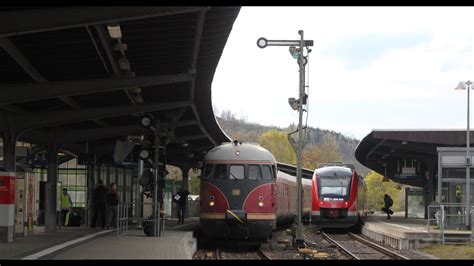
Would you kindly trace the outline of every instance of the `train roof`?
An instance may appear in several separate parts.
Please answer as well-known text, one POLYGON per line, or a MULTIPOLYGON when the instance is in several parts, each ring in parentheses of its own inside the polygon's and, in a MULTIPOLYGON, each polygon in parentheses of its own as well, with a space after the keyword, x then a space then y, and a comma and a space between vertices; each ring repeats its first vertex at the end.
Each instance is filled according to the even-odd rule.
POLYGON ((257 144, 253 143, 243 143, 233 141, 235 142, 225 143, 212 149, 208 152, 204 158, 204 161, 226 161, 230 160, 237 161, 252 161, 265 163, 276 164, 277 162, 275 158, 272 153, 257 144))
POLYGON ((335 174, 338 175, 342 176, 343 175, 352 175, 353 169, 350 168, 345 166, 325 166, 327 167, 317 168, 315 171, 317 175, 326 176, 331 175, 331 176, 335 174))
MULTIPOLYGON (((294 182, 296 181, 296 177, 292 175, 290 175, 282 171, 278 171, 277 173, 277 177, 283 179, 284 179, 290 182, 294 182)), ((302 178, 302 185, 311 185, 312 183, 312 181, 310 179, 302 178)))
POLYGON ((332 162, 328 163, 322 163, 318 164, 317 168, 322 168, 332 166, 338 166, 350 168, 351 170, 355 170, 355 166, 352 164, 346 164, 342 162, 332 162))

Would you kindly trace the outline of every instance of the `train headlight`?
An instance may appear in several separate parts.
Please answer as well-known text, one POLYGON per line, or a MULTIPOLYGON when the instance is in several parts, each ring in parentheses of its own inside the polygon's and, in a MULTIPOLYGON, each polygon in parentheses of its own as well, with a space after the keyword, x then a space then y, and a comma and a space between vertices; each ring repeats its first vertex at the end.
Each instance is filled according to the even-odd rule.
POLYGON ((215 200, 214 202, 215 198, 213 195, 210 195, 209 198, 209 206, 211 206, 211 207, 215 205, 215 200))
POLYGON ((264 205, 263 199, 264 200, 263 196, 259 196, 258 201, 258 205, 259 207, 263 207, 264 205))
POLYGON ((344 202, 344 205, 347 206, 348 204, 348 202, 344 202))

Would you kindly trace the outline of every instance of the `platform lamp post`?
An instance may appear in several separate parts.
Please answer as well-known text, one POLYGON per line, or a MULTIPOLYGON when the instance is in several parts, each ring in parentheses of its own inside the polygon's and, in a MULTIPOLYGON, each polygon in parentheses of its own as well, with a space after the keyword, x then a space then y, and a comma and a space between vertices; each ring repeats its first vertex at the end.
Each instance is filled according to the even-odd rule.
POLYGON ((297 60, 299 67, 299 99, 290 98, 289 103, 293 110, 298 110, 299 115, 298 134, 297 161, 297 223, 296 236, 293 245, 296 247, 305 247, 302 231, 302 180, 301 182, 302 174, 302 161, 303 139, 302 131, 303 107, 307 102, 307 96, 305 92, 305 67, 308 61, 307 57, 303 55, 304 48, 306 47, 308 53, 312 51, 308 47, 313 45, 313 40, 304 40, 303 30, 299 30, 300 40, 268 40, 262 37, 257 40, 257 47, 264 48, 268 46, 288 46, 291 55, 297 60))
POLYGON ((472 88, 472 82, 468 80, 467 82, 460 82, 454 90, 467 90, 467 120, 466 143, 466 157, 465 161, 466 169, 466 198, 465 207, 466 205, 465 225, 470 228, 469 218, 470 206, 470 168, 472 164, 471 160, 470 147, 470 91, 472 88))

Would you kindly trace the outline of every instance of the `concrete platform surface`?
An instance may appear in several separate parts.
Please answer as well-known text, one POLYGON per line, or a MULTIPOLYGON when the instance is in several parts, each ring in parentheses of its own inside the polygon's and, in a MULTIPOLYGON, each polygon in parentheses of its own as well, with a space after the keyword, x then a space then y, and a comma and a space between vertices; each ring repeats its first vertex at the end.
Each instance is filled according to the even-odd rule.
POLYGON ((35 231, 35 235, 24 237, 17 237, 12 243, 0 243, 0 259, 19 259, 26 256, 65 242, 69 241, 100 231, 100 229, 94 229, 82 227, 64 227, 53 233, 45 233, 43 227, 38 227, 35 231))
POLYGON ((379 215, 369 215, 366 220, 366 223, 370 224, 374 222, 383 225, 387 229, 395 229, 399 232, 420 232, 427 233, 427 220, 419 218, 406 218, 403 216, 399 216, 397 215, 391 216, 391 219, 386 219, 386 215, 379 215))
MULTIPOLYGON (((426 219, 406 218, 401 215, 395 215, 390 218, 392 219, 386 219, 386 215, 378 214, 368 216, 364 223, 362 233, 366 236, 372 239, 398 249, 403 250, 418 248, 440 241, 440 237, 439 230, 434 230, 433 226, 428 233, 427 221, 426 219)), ((451 237, 470 240, 471 231, 467 231, 445 230, 445 237, 451 237)))
POLYGON ((136 226, 130 226, 127 235, 121 236, 117 236, 117 230, 103 230, 99 228, 73 227, 64 227, 53 233, 45 233, 43 227, 36 227, 34 236, 18 237, 11 243, 0 243, 0 259, 50 259, 54 258, 75 259, 98 259, 103 258, 116 259, 120 258, 129 259, 174 259, 182 259, 191 258, 196 248, 196 241, 193 237, 192 231, 198 226, 199 218, 192 218, 186 219, 185 224, 179 224, 177 219, 166 219, 165 224, 165 233, 161 238, 147 237, 144 235, 143 230, 136 229, 136 226), (79 256, 73 256, 72 250, 78 251, 74 254, 82 254, 79 256), (89 247, 94 247, 91 251, 89 247))
POLYGON ((115 234, 96 238, 71 248, 66 249, 53 256, 46 256, 45 259, 75 260, 94 259, 191 259, 196 249, 196 242, 191 231, 169 230, 165 231, 164 235, 158 238, 145 236, 142 230, 130 229, 126 235, 118 236, 115 234))

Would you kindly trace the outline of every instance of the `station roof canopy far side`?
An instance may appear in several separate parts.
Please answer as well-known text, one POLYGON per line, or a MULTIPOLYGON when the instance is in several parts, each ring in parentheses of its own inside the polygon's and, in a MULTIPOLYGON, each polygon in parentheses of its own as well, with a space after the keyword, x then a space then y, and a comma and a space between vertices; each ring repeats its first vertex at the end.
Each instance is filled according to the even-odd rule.
MULTIPOLYGON (((429 172, 431 176, 437 172, 437 162, 438 160, 437 147, 465 147, 466 143, 466 130, 458 129, 423 129, 419 130, 411 129, 409 130, 374 130, 369 134, 360 142, 355 151, 355 156, 358 161, 365 166, 397 182, 409 185, 422 187, 425 184, 426 172, 429 172)), ((471 141, 474 135, 471 131, 471 141)))
POLYGON ((170 136, 167 157, 168 162, 178 166, 185 160, 194 160, 211 147, 230 140, 215 121, 211 100, 211 83, 220 57, 239 11, 239 7, 144 6, 128 7, 88 7, 6 8, 0 9, 0 128, 19 135, 18 140, 45 146, 53 140, 63 149, 75 154, 95 153, 99 161, 111 160, 116 141, 131 135, 141 135, 146 129, 139 124, 142 115, 149 114, 158 119, 170 136))

